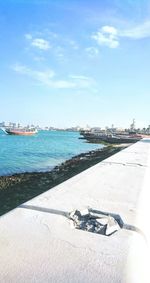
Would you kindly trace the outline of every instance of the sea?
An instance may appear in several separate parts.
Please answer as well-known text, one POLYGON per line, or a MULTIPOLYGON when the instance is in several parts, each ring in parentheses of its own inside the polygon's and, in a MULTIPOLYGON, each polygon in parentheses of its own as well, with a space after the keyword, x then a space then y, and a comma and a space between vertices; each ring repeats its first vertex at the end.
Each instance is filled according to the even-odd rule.
POLYGON ((39 131, 36 135, 32 136, 21 136, 9 135, 0 130, 0 176, 11 175, 16 173, 33 172, 43 172, 51 170, 56 166, 69 159, 79 154, 89 152, 87 151, 98 149, 104 146, 100 144, 91 144, 82 139, 79 139, 80 135, 79 132, 57 131, 39 131))

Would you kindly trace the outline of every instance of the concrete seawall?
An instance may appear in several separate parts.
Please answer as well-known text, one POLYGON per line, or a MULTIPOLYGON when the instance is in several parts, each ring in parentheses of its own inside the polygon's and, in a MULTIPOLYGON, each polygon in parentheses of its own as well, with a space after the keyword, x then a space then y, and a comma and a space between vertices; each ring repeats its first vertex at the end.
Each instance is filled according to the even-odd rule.
POLYGON ((150 140, 142 140, 70 179, 56 187, 23 204, 0 218, 0 282, 12 283, 29 282, 46 283, 50 282, 69 283, 146 283, 150 282, 149 267, 149 251, 150 233, 149 222, 150 208, 149 204, 150 164, 150 140), (124 224, 123 228, 110 236, 101 235, 71 228, 70 223, 65 213, 78 209, 83 209, 87 207, 108 213, 116 214, 120 216, 124 224))

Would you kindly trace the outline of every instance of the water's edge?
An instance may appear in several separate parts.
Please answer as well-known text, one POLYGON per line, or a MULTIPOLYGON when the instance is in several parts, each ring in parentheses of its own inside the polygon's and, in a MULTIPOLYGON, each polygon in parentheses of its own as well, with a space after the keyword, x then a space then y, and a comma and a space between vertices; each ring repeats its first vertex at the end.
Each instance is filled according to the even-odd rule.
POLYGON ((37 135, 33 136, 19 136, 7 135, 0 132, 0 176, 5 176, 22 173, 29 172, 44 172, 52 170, 55 166, 81 153, 86 152, 97 149, 104 146, 100 144, 90 144, 83 140, 78 139, 80 136, 78 132, 54 131, 40 131, 37 135))
POLYGON ((103 160, 118 152, 124 148, 124 146, 116 147, 108 146, 101 149, 91 151, 87 153, 80 154, 66 161, 59 166, 56 166, 53 170, 46 172, 40 172, 24 173, 16 174, 9 176, 0 176, 0 215, 1 215, 11 210, 16 207, 22 203, 27 201, 32 198, 42 193, 63 182, 81 172, 103 160))

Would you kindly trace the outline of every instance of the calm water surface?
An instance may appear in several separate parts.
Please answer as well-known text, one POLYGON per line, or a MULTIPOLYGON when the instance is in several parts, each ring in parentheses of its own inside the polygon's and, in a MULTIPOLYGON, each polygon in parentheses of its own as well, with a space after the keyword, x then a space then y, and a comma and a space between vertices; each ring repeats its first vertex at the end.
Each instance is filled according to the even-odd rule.
POLYGON ((40 131, 37 135, 33 136, 19 136, 7 135, 0 130, 0 175, 7 175, 15 173, 52 170, 51 169, 55 166, 68 159, 78 154, 86 152, 103 147, 102 145, 91 144, 87 143, 83 140, 79 139, 79 133, 75 132, 55 131, 40 131))

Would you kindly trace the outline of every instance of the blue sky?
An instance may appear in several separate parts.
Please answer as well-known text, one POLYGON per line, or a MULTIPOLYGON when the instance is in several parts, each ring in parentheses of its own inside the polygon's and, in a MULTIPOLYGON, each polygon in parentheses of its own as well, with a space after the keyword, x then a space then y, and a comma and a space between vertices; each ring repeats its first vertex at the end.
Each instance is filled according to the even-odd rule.
POLYGON ((7 121, 20 122, 24 124, 34 124, 64 127, 80 125, 101 126, 111 125, 127 127, 131 124, 132 119, 135 118, 137 127, 143 127, 150 124, 149 106, 150 102, 150 1, 142 0, 60 0, 0 0, 0 84, 1 88, 0 95, 1 109, 0 121, 7 121))

